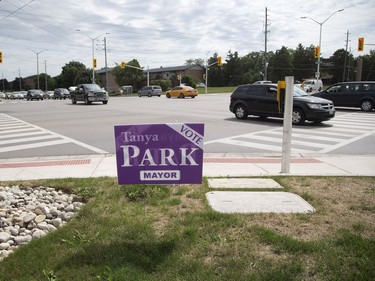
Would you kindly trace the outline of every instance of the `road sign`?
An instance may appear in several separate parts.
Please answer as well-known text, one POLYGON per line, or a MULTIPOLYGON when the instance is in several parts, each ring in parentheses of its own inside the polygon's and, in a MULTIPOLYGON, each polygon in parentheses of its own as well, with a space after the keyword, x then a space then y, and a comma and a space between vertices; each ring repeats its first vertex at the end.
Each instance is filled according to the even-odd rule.
POLYGON ((202 180, 204 123, 167 123, 165 124, 118 125, 114 126, 115 134, 116 155, 118 178, 118 184, 201 184, 202 180))

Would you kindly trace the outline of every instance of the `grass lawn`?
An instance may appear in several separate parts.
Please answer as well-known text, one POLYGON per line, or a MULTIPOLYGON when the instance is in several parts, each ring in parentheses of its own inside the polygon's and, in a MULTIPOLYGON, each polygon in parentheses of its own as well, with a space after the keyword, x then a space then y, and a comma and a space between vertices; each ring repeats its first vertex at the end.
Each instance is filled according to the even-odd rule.
MULTIPOLYGON (((208 87, 207 89, 207 93, 231 93, 237 88, 233 86, 228 86, 230 87, 208 87)), ((199 94, 205 94, 205 88, 199 88, 197 89, 199 94)))
POLYGON ((206 181, 201 185, 143 186, 118 186, 116 178, 102 178, 45 180, 16 182, 0 182, 0 185, 38 186, 43 185, 88 196, 88 203, 68 224, 43 238, 37 239, 20 248, 0 263, 0 280, 56 280, 167 280, 352 280, 375 280, 375 178, 369 177, 274 177, 286 190, 300 195, 317 210, 313 214, 222 214, 211 211, 204 194, 209 191, 206 181))

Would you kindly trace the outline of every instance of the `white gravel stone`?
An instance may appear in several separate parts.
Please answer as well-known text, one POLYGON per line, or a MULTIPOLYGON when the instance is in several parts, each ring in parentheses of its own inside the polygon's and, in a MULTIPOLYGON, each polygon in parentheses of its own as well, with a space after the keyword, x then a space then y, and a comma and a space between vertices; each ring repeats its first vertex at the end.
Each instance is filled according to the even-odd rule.
POLYGON ((7 257, 11 253, 20 245, 26 244, 33 239, 42 237, 64 225, 74 217, 76 211, 83 207, 82 198, 76 195, 72 195, 64 194, 61 190, 57 191, 53 188, 40 186, 40 187, 22 189, 18 186, 14 186, 10 187, 0 186, 0 261, 7 257))
POLYGON ((0 250, 7 250, 10 246, 10 244, 8 243, 0 243, 0 250))
POLYGON ((8 233, 4 232, 0 232, 0 243, 3 243, 8 241, 10 237, 10 235, 8 233))

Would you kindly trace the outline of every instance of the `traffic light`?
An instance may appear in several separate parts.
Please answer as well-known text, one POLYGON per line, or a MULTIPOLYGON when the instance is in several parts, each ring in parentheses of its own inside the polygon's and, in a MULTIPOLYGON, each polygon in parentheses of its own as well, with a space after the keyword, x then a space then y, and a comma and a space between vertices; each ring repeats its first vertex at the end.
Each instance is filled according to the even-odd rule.
POLYGON ((358 38, 358 51, 363 51, 364 49, 364 37, 360 37, 362 38, 358 38))
POLYGON ((93 68, 96 68, 97 66, 97 61, 95 57, 93 60, 93 68))
POLYGON ((2 64, 2 51, 0 51, 0 64, 2 64))
POLYGON ((319 58, 320 56, 320 46, 317 46, 315 47, 314 58, 319 58))
POLYGON ((281 103, 284 103, 285 97, 285 91, 286 85, 285 81, 278 81, 277 86, 277 94, 278 110, 280 114, 281 112, 281 103))
POLYGON ((217 61, 218 66, 221 67, 222 65, 222 57, 220 56, 218 56, 217 61))
POLYGON ((120 67, 123 69, 125 69, 126 65, 126 63, 122 61, 120 64, 120 67))

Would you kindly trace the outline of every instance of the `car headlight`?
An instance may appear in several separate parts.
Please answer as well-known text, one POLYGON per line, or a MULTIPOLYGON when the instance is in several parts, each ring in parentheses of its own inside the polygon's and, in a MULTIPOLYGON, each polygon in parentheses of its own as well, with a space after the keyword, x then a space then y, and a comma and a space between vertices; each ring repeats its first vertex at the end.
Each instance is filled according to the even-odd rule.
POLYGON ((308 106, 312 109, 322 109, 322 105, 321 104, 311 103, 307 103, 308 106))

